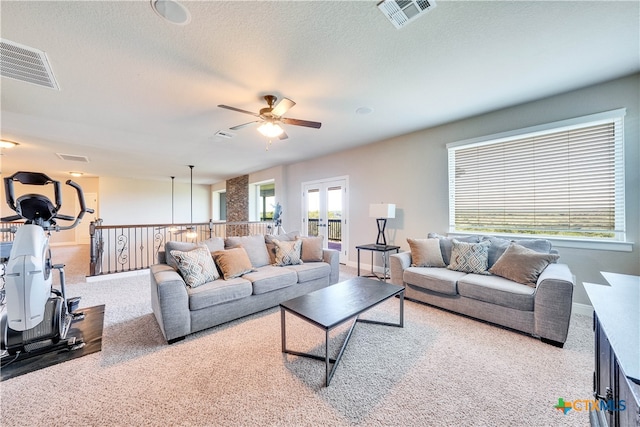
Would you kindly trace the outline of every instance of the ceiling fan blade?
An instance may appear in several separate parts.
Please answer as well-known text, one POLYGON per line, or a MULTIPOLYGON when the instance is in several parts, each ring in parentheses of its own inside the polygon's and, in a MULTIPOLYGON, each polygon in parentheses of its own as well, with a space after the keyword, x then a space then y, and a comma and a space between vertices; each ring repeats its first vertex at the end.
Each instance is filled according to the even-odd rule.
POLYGON ((296 104, 295 102, 287 98, 283 98, 276 104, 271 112, 272 115, 277 117, 281 117, 283 115, 291 108, 296 104))
POLYGON ((218 107, 234 111, 252 115, 256 117, 260 117, 259 115, 253 112, 225 105, 218 105, 218 107))
POLYGON ((318 129, 322 126, 320 122, 316 122, 297 119, 289 118, 281 118, 280 120, 284 123, 286 124, 300 126, 309 127, 318 129))
POLYGON ((238 130, 248 126, 251 125, 261 122, 259 121, 253 121, 251 122, 250 122, 242 124, 229 128, 231 130, 238 130))
POLYGON ((281 140, 289 139, 288 138, 288 136, 286 132, 284 131, 277 137, 281 140))

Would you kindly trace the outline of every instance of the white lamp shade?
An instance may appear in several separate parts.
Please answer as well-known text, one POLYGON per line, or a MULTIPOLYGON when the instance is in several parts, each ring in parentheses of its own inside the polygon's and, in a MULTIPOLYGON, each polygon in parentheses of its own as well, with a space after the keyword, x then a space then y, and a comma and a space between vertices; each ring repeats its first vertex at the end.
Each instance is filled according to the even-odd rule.
POLYGON ((369 216, 373 218, 395 218, 395 211, 396 207, 395 204, 385 203, 379 203, 375 204, 370 204, 369 212, 369 216))

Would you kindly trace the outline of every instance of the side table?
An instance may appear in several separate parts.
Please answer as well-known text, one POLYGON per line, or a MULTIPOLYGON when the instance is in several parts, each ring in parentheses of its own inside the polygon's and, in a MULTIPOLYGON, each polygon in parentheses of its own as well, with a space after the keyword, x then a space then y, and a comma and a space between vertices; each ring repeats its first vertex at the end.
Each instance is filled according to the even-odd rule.
POLYGON ((390 252, 395 251, 395 253, 399 253, 400 246, 384 245, 370 244, 362 245, 356 246, 357 251, 357 273, 360 277, 360 251, 363 250, 371 251, 371 274, 363 277, 375 277, 385 282, 389 278, 389 266, 388 257, 390 252), (383 264, 383 275, 381 276, 375 273, 373 269, 374 265, 373 258, 374 252, 382 252, 383 264))

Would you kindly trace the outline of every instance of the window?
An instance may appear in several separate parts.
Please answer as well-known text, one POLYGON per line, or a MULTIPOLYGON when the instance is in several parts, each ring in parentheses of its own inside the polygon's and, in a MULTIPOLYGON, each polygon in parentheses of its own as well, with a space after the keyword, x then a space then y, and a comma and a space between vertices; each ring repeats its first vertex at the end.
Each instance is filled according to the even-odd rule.
POLYGON ((212 194, 212 219, 219 221, 226 221, 226 214, 227 210, 226 201, 226 190, 219 191, 214 191, 212 194))
POLYGON ((448 144, 449 170, 450 231, 524 235, 625 241, 624 202, 623 118, 625 109, 612 111, 488 137, 448 144))
POLYGON ((249 185, 249 219, 252 221, 267 221, 272 219, 273 217, 276 202, 275 197, 275 184, 273 180, 269 180, 249 185))

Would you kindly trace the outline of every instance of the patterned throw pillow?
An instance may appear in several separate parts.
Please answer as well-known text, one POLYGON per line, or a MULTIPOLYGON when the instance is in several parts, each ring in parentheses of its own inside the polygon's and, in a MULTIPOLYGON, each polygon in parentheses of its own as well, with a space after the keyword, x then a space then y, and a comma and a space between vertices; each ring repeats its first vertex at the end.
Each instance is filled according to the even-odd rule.
POLYGON ((291 231, 285 234, 271 235, 265 235, 264 238, 266 246, 270 259, 270 264, 275 264, 276 262, 275 256, 276 250, 274 240, 285 241, 294 241, 300 237, 299 231, 291 231))
POLYGON ((219 278, 219 275, 209 250, 205 247, 198 247, 198 248, 185 252, 177 250, 173 250, 170 252, 177 262, 178 268, 187 286, 194 288, 219 278))
POLYGON ((275 244, 276 252, 276 260, 275 265, 280 266, 291 265, 295 265, 302 264, 301 253, 302 240, 288 241, 280 241, 274 238, 273 243, 275 244))
POLYGON ((461 242, 452 238, 452 249, 450 263, 447 269, 469 273, 483 274, 488 275, 487 269, 488 265, 488 249, 492 242, 486 241, 479 243, 473 243, 461 242))

